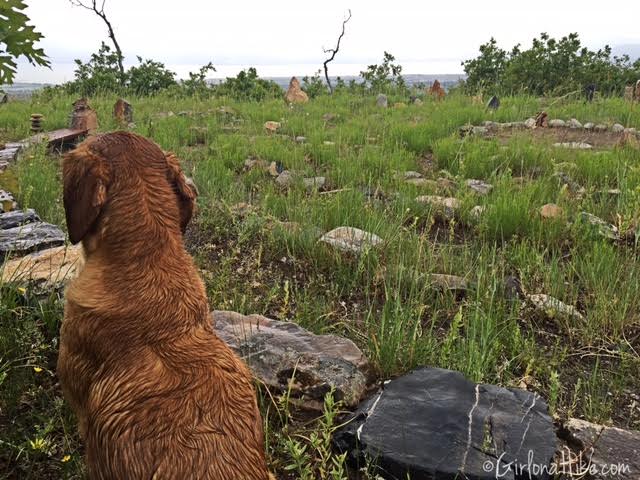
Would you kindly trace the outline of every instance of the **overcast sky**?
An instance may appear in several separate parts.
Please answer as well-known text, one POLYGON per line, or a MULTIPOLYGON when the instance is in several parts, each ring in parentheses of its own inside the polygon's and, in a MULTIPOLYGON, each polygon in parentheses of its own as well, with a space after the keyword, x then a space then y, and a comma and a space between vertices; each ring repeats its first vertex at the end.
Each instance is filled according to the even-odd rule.
MULTIPOLYGON (((356 74, 367 64, 380 62, 384 49, 394 54, 406 73, 462 73, 461 61, 475 56, 479 45, 494 36, 506 50, 518 42, 527 45, 542 31, 558 37, 577 31, 586 45, 595 49, 604 45, 640 44, 640 0, 622 0, 609 3, 598 0, 465 0, 412 1, 394 0, 385 2, 358 0, 347 1, 327 0, 284 2, 249 0, 106 0, 105 10, 113 25, 127 62, 134 63, 136 55, 164 62, 182 77, 199 65, 212 61, 218 69, 216 76, 234 75, 240 68, 255 65, 262 76, 282 76, 311 74, 319 68, 324 58, 322 47, 333 47, 341 28, 341 22, 350 7, 353 14, 331 74, 356 74)), ((27 0, 28 14, 37 28, 46 37, 41 43, 54 65, 52 71, 21 64, 16 81, 61 82, 73 78, 73 58, 87 59, 106 37, 106 27, 92 12, 70 5, 69 0, 27 0)))

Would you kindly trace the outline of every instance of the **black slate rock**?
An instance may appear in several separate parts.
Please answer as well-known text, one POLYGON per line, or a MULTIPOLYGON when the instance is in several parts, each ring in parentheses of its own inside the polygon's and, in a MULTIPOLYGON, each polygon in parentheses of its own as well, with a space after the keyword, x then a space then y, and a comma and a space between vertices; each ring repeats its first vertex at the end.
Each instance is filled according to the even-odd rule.
POLYGON ((0 231, 0 259, 12 254, 19 256, 32 252, 63 245, 65 240, 65 235, 57 226, 42 222, 35 222, 0 231))
POLYGON ((33 209, 29 209, 25 210, 18 210, 0 214, 0 230, 4 230, 16 227, 30 223, 38 222, 41 220, 33 209))
POLYGON ((382 391, 361 404, 350 422, 336 433, 334 440, 337 449, 348 453, 350 462, 356 466, 373 461, 383 478, 394 480, 406 479, 408 474, 412 480, 486 480, 500 478, 511 480, 547 480, 556 447, 556 439, 552 422, 546 403, 537 395, 526 391, 472 383, 458 372, 434 368, 420 368, 404 376, 388 382, 382 391))

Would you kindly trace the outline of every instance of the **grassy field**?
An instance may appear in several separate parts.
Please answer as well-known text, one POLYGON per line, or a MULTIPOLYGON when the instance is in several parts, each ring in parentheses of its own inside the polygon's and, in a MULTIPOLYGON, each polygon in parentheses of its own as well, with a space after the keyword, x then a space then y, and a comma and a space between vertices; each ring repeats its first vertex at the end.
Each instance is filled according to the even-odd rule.
MULTIPOLYGON (((521 121, 544 109, 550 117, 640 127, 640 109, 617 98, 587 102, 519 97, 503 98, 501 108, 493 114, 463 96, 388 109, 377 109, 374 97, 322 97, 292 109, 281 101, 245 104, 222 99, 174 99, 163 97, 129 99, 134 107, 135 130, 177 154, 200 190, 199 212, 187 234, 187 244, 202 270, 212 307, 294 321, 317 333, 333 333, 350 337, 365 351, 382 380, 424 364, 460 370, 474 381, 526 388, 543 394, 558 420, 570 416, 640 430, 640 291, 637 243, 614 243, 596 234, 577 218, 585 210, 625 230, 636 229, 640 207, 640 151, 625 147, 584 151, 555 148, 543 139, 532 140, 527 132, 492 139, 460 138, 457 128, 468 123, 521 121), (317 241, 319 233, 344 225, 361 228, 382 237, 383 244, 358 256, 340 253, 317 241), (584 318, 539 313, 508 297, 505 278, 518 276, 525 292, 549 294, 578 309, 584 318), (244 169, 247 158, 276 162, 305 177, 324 176, 332 193, 308 191, 300 180, 285 191, 262 168, 244 169), (427 193, 457 197, 462 204, 454 219, 448 219, 414 199, 427 193), (463 276, 472 287, 465 295, 435 291, 428 279, 431 272, 463 276), (464 184, 469 178, 485 180, 495 186, 489 195, 480 197, 464 184), (447 179, 420 187, 404 182, 404 171, 420 171, 427 179, 447 179), (560 219, 542 219, 537 211, 546 203, 557 203, 564 211, 560 219), (568 188, 555 174, 561 170, 585 191, 568 188), (282 122, 276 135, 264 132, 265 121, 282 122), (470 212, 477 204, 486 208, 477 220, 470 212), (616 188, 619 194, 601 193, 616 188)), ((63 301, 56 293, 45 300, 13 285, 0 285, 0 472, 11 478, 82 478, 82 454, 72 417, 62 399, 55 377, 57 337, 63 301)), ((328 402, 324 417, 310 422, 299 422, 284 396, 261 395, 271 467, 283 478, 345 478, 340 456, 330 454, 328 443, 340 406, 328 402)), ((40 149, 27 152, 18 164, 0 177, 0 184, 17 194, 22 204, 36 209, 45 220, 63 225, 58 157, 40 149)), ((1 105, 0 143, 27 137, 30 113, 43 113, 47 130, 67 126, 72 97, 1 105)), ((115 98, 90 99, 105 132, 117 128, 110 115, 115 98)), ((390 105, 408 100, 390 97, 390 105)))

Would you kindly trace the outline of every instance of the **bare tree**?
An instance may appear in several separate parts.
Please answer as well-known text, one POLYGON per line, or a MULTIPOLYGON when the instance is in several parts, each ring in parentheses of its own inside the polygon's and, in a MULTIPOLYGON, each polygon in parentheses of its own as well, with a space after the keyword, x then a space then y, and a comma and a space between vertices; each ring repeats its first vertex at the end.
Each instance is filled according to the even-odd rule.
POLYGON ((123 64, 123 57, 121 49, 116 39, 113 28, 105 13, 104 8, 106 0, 98 1, 100 0, 90 0, 90 4, 87 0, 69 0, 72 5, 81 7, 94 12, 97 16, 101 18, 108 28, 108 35, 114 46, 118 59, 118 65, 120 73, 120 83, 124 82, 125 74, 123 64), (98 7, 99 2, 100 6, 98 7))
POLYGON ((351 18, 351 10, 349 9, 349 13, 347 19, 343 20, 342 27, 342 31, 338 38, 337 43, 335 49, 323 49, 324 53, 331 54, 329 58, 324 61, 323 66, 324 66, 325 78, 329 88, 330 92, 333 93, 333 88, 330 81, 328 73, 328 64, 333 61, 340 48, 340 43, 345 33, 345 28, 346 24, 351 18))

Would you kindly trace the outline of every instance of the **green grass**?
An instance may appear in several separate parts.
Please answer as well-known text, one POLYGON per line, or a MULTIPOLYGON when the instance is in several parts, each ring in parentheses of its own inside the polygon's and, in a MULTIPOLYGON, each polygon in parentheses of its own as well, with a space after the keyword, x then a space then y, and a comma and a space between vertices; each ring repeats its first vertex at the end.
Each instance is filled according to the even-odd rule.
MULTIPOLYGON (((503 98, 501 108, 492 115, 462 95, 399 109, 379 110, 373 97, 322 97, 291 109, 282 102, 246 103, 216 99, 200 101, 162 97, 133 98, 135 131, 176 152, 200 189, 199 212, 187 236, 189 248, 202 269, 212 307, 294 321, 318 333, 337 333, 351 338, 366 352, 381 380, 401 374, 420 364, 458 369, 473 380, 517 387, 524 385, 548 398, 557 417, 573 416, 640 429, 640 412, 631 409, 630 394, 640 388, 640 306, 638 294, 638 252, 634 245, 612 244, 576 221, 581 211, 588 211, 624 229, 636 225, 640 203, 638 151, 620 148, 602 152, 565 151, 532 141, 523 132, 505 141, 459 138, 457 127, 467 123, 523 120, 543 109, 553 118, 614 123, 640 128, 640 109, 613 98, 589 103, 522 97, 503 98), (544 316, 506 298, 504 277, 518 274, 526 292, 550 294, 579 309, 585 320, 544 316), (444 186, 415 187, 399 179, 396 173, 415 169, 431 179, 448 178, 457 186, 451 194, 463 203, 455 220, 443 221, 437 212, 413 201, 418 194, 446 194, 444 186), (345 224, 379 234, 385 244, 360 256, 339 253, 317 242, 318 234, 345 224), (284 192, 266 171, 242 169, 247 157, 279 162, 304 176, 326 176, 331 194, 308 193, 300 181, 284 192), (461 275, 473 286, 465 296, 434 291, 427 280, 430 272, 461 275), (464 185, 467 178, 484 179, 495 186, 487 197, 478 197, 464 185), (562 220, 543 221, 536 212, 546 203, 557 203, 565 211, 562 220), (581 196, 564 187, 553 174, 561 170, 586 190, 581 196), (278 135, 267 135, 262 128, 267 119, 283 122, 278 135), (236 215, 234 205, 242 202, 252 205, 246 215, 236 215), (476 204, 486 207, 477 221, 469 213, 476 204), (216 111, 222 104, 235 110, 232 115, 216 111), (618 196, 603 195, 602 190, 621 189, 618 196), (305 145, 293 141, 299 134, 307 138, 305 145), (159 116, 170 111, 189 115, 159 116)), ((0 398, 0 441, 12 446, 0 449, 0 463, 22 478, 82 477, 81 454, 74 427, 53 378, 60 303, 29 298, 27 305, 14 306, 15 288, 4 285, 0 359, 3 392, 0 398), (14 410, 26 393, 37 397, 30 406, 14 410), (47 375, 35 374, 31 364, 48 362, 47 375), (29 442, 44 438, 47 448, 34 448, 29 442)), ((283 478, 296 478, 326 470, 323 436, 332 430, 326 415, 311 425, 296 423, 280 395, 260 396, 267 425, 270 463, 283 478), (310 431, 317 433, 316 443, 310 442, 310 431)), ((35 149, 0 179, 16 189, 20 201, 37 210, 45 220, 63 225, 57 157, 35 149)), ((47 129, 65 127, 72 98, 2 105, 5 122, 0 140, 14 140, 27 136, 29 113, 43 113, 47 129)), ((116 128, 110 116, 115 98, 91 98, 104 132, 116 128)))

